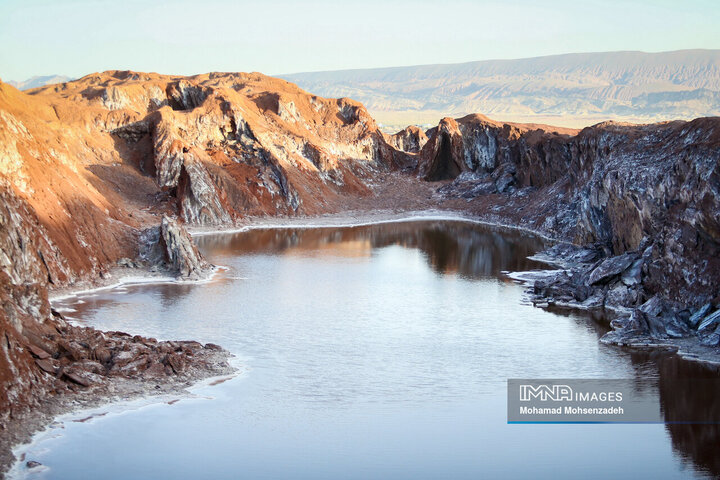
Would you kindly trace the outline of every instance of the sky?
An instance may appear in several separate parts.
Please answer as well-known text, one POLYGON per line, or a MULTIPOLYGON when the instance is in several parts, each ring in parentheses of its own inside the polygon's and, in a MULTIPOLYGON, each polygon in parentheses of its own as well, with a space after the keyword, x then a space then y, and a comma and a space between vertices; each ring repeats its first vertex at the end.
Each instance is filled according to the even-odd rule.
POLYGON ((310 71, 461 62, 491 59, 518 58, 566 53, 629 50, 653 52, 697 48, 720 49, 720 0, 666 0, 504 0, 500 1, 438 0, 380 0, 333 1, 125 0, 99 1, 83 0, 0 0, 0 79, 21 81, 36 75, 60 74, 75 77, 98 71, 117 69, 176 74, 192 74, 213 71, 259 71, 270 75, 310 71))

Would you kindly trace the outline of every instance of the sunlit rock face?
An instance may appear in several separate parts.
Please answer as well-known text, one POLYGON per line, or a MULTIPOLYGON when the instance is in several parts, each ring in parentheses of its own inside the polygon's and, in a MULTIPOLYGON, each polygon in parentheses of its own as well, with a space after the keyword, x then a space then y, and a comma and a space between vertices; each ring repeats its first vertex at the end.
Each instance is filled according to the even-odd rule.
POLYGON ((421 129, 415 125, 411 125, 392 135, 386 135, 386 139, 391 146, 400 151, 411 153, 418 153, 424 146, 428 140, 427 134, 421 129))
MULTIPOLYGON (((178 77, 144 73, 111 71, 87 76, 76 81, 32 91, 35 97, 51 104, 72 105, 59 120, 93 130, 114 143, 114 150, 132 159, 142 173, 154 176, 158 187, 175 199, 178 215, 188 223, 202 225, 225 225, 247 214, 316 213, 337 195, 368 192, 363 180, 366 173, 386 170, 403 161, 402 152, 390 145, 362 105, 349 99, 326 99, 311 95, 284 81, 259 74, 215 73, 190 77, 178 77)), ((416 150, 422 140, 414 140, 416 150)))

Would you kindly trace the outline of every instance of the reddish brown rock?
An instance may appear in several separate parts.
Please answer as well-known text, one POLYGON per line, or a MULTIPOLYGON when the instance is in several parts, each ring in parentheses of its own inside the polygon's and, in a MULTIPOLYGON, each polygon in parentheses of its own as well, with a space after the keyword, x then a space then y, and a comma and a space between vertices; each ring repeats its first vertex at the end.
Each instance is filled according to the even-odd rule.
POLYGON ((39 347, 33 345, 29 345, 30 352, 36 357, 40 359, 46 359, 50 358, 50 355, 43 349, 39 347))
POLYGON ((92 383, 82 375, 76 372, 66 370, 62 372, 64 377, 73 382, 84 387, 89 387, 92 383))
POLYGON ((40 369, 52 375, 55 375, 56 371, 56 370, 51 361, 42 359, 36 359, 35 362, 40 369))

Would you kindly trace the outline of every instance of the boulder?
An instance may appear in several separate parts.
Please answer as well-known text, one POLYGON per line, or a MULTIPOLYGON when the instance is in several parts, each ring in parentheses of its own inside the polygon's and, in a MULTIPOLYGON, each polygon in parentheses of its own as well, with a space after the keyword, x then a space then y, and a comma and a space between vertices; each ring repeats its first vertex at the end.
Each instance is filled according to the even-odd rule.
POLYGON ((37 358, 42 359, 46 359, 50 358, 50 354, 43 349, 32 344, 28 346, 28 347, 32 355, 37 358))
POLYGON ((85 376, 77 372, 71 370, 63 371, 63 377, 75 383, 84 387, 90 387, 91 383, 85 376))
POLYGON ((700 323, 698 327, 698 332, 702 332, 720 323, 720 309, 715 311, 715 312, 711 314, 706 316, 700 323))
POLYGON ((612 289, 608 290, 605 301, 606 306, 615 307, 629 307, 634 306, 637 299, 637 292, 627 287, 624 283, 620 282, 612 289))
POLYGON ((691 327, 697 329, 700 324, 701 320, 705 317, 712 307, 712 303, 707 303, 704 305, 690 316, 688 322, 691 327))
POLYGON ((679 317, 675 311, 658 296, 654 296, 636 310, 641 317, 644 318, 646 328, 643 330, 651 336, 658 339, 667 338, 681 338, 687 336, 690 332, 685 322, 679 317))
POLYGON ((676 313, 672 312, 667 312, 662 317, 666 334, 669 338, 682 338, 688 336, 690 331, 686 324, 676 313))
POLYGON ((169 354, 166 359, 167 364, 171 367, 174 373, 178 374, 185 370, 186 366, 186 360, 182 355, 178 354, 169 354))
POLYGON ((705 336, 700 340, 701 344, 708 346, 714 347, 720 345, 720 325, 718 325, 713 332, 705 336))
POLYGON ((94 348, 93 352, 92 357, 96 360, 102 364, 107 366, 111 363, 112 359, 112 355, 109 349, 102 347, 94 348))
POLYGON ((659 296, 654 296, 641 305, 638 310, 647 315, 655 316, 659 316, 663 311, 664 307, 662 300, 659 296))
POLYGON ((639 258, 632 263, 621 275, 621 280, 625 285, 629 286, 633 286, 637 285, 641 283, 642 270, 642 266, 644 262, 643 258, 639 258))
POLYGON ((36 359, 35 362, 38 367, 42 370, 52 375, 55 375, 56 370, 51 361, 47 359, 36 359))
POLYGON ((146 378, 150 378, 165 377, 166 373, 165 364, 158 362, 153 362, 146 368, 142 375, 146 378))
POLYGON ((588 285, 593 285, 598 283, 605 282, 622 273, 629 267, 630 267, 637 258, 636 255, 626 253, 618 256, 607 258, 600 263, 590 274, 588 281, 588 285))

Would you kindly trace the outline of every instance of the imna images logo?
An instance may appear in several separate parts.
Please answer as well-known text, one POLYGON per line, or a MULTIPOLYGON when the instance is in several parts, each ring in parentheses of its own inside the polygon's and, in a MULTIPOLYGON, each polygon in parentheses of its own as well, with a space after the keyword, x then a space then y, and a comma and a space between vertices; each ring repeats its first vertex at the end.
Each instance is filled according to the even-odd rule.
POLYGON ((520 401, 528 402, 536 399, 542 401, 573 401, 573 391, 571 387, 567 385, 553 385, 543 384, 535 385, 523 384, 519 386, 520 394, 520 401))

